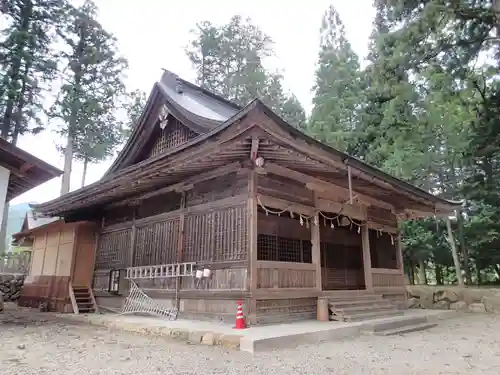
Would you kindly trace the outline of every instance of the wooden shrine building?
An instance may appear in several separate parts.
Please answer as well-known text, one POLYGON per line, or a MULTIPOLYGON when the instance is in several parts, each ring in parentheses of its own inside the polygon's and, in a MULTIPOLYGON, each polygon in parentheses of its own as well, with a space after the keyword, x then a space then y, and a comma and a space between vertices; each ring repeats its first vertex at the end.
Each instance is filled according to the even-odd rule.
POLYGON ((248 320, 252 324, 314 318, 318 296, 351 299, 360 294, 379 295, 401 305, 405 298, 402 259, 397 226, 398 220, 451 213, 458 204, 437 197, 388 175, 354 158, 316 141, 289 125, 257 99, 243 108, 165 71, 160 81, 155 84, 140 120, 123 150, 109 170, 100 181, 34 208, 43 215, 63 217, 66 222, 95 222, 97 235, 93 279, 89 280, 99 305, 118 308, 128 293, 129 277, 149 296, 167 305, 178 306, 181 315, 206 319, 234 319, 237 300, 244 300, 248 320), (161 267, 175 264, 193 264, 198 276, 164 278, 161 267))

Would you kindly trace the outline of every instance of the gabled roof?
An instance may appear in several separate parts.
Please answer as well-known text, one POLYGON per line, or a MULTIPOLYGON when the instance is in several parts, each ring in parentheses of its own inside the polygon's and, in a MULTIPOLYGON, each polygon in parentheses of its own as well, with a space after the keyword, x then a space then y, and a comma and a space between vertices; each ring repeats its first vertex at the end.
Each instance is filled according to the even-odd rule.
POLYGON ((36 210, 51 215, 62 215, 71 214, 83 208, 91 208, 150 190, 178 183, 188 176, 199 173, 204 170, 223 166, 234 161, 235 154, 250 155, 245 148, 251 147, 243 141, 236 145, 233 141, 243 134, 255 128, 274 138, 286 138, 287 146, 309 158, 315 158, 333 170, 335 166, 345 169, 350 166, 355 170, 357 179, 367 181, 380 190, 386 190, 389 195, 394 193, 397 188, 402 194, 424 203, 428 212, 450 212, 462 203, 442 199, 412 185, 395 178, 348 155, 315 140, 288 124, 257 99, 242 109, 231 103, 167 72, 155 86, 139 123, 122 153, 105 176, 99 181, 46 203, 34 206, 36 210), (159 113, 152 110, 158 97, 162 99, 170 112, 188 127, 197 126, 200 131, 197 137, 160 155, 132 164, 130 155, 139 147, 138 143, 148 127, 146 119, 159 113), (218 155, 217 160, 210 158, 206 159, 207 154, 218 155), (174 83, 180 84, 180 88, 174 89, 174 83))
POLYGON ((60 176, 63 172, 57 168, 32 155, 1 138, 0 139, 0 165, 10 171, 9 181, 7 195, 7 202, 18 196, 32 189, 37 186, 50 180, 55 177, 60 176))
POLYGON ((239 106, 209 91, 182 79, 172 72, 165 70, 160 80, 155 83, 147 102, 145 108, 125 146, 105 175, 113 173, 124 167, 133 164, 143 145, 147 142, 154 128, 158 114, 163 104, 168 111, 184 125, 197 134, 203 134, 220 125, 241 110, 239 106))

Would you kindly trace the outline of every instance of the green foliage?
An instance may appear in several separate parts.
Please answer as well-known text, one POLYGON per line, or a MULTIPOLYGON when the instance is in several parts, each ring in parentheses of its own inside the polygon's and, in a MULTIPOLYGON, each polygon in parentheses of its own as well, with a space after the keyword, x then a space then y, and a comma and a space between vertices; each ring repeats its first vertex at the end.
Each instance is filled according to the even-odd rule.
POLYGON ((0 7, 0 16, 3 26, 0 30, 0 110, 1 132, 2 137, 16 143, 19 136, 28 133, 38 133, 43 130, 44 124, 40 115, 44 112, 42 103, 44 95, 50 90, 50 83, 54 78, 57 71, 57 63, 53 48, 53 36, 56 30, 60 27, 66 4, 65 0, 3 0, 0 7))
MULTIPOLYGON (((51 115, 62 120, 63 124, 58 131, 69 140, 73 157, 84 162, 84 169, 88 163, 96 163, 112 155, 114 150, 123 140, 123 124, 118 120, 116 111, 119 101, 124 93, 123 73, 127 66, 126 60, 120 57, 117 49, 116 40, 110 33, 106 32, 96 18, 97 8, 92 1, 87 0, 81 7, 69 9, 64 27, 57 31, 66 44, 66 49, 60 54, 63 65, 63 83, 57 99, 51 110, 51 115)), ((65 151, 69 150, 67 145, 65 151)))
POLYGON ((358 58, 345 35, 344 27, 340 18, 334 7, 330 6, 323 18, 320 32, 321 36, 320 49, 316 74, 313 103, 314 107, 307 130, 315 138, 338 149, 347 150, 349 145, 355 141, 359 127, 359 107, 361 100, 361 75, 358 58))
POLYGON ((128 93, 126 99, 124 103, 124 107, 126 112, 127 120, 123 129, 123 133, 124 139, 128 139, 133 130, 137 125, 140 117, 143 112, 146 105, 147 99, 147 94, 139 90, 135 90, 128 93))
POLYGON ((244 20, 239 16, 233 16, 229 23, 219 26, 214 25, 208 21, 201 22, 193 32, 193 38, 186 49, 186 53, 197 72, 197 80, 200 85, 242 106, 246 105, 255 98, 260 98, 265 104, 295 127, 301 128, 305 127, 305 111, 295 96, 286 93, 282 86, 282 75, 265 69, 263 61, 273 55, 272 40, 248 19, 244 20))
MULTIPOLYGON (((370 39, 369 64, 362 72, 344 34, 342 23, 332 6, 328 9, 322 23, 322 39, 316 76, 314 104, 309 130, 312 135, 396 176, 449 199, 466 199, 463 215, 452 226, 467 276, 474 267, 477 272, 476 281, 480 281, 478 270, 488 270, 500 276, 500 224, 500 109, 500 88, 498 72, 500 67, 500 43, 498 36, 500 9, 490 1, 444 2, 440 0, 374 0, 376 14, 370 39)), ((434 268, 437 280, 443 281, 445 270, 453 264, 444 221, 429 219, 404 223, 402 228, 405 259, 412 269, 419 264, 434 268)))

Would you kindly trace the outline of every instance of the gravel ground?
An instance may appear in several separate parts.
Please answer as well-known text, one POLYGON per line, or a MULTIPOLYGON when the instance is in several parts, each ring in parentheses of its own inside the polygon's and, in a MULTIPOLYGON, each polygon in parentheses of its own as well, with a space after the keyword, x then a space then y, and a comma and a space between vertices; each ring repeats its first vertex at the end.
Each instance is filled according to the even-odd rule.
POLYGON ((190 346, 160 338, 147 337, 80 324, 69 324, 51 319, 49 315, 12 311, 6 311, 0 318, 0 375, 42 374, 61 375, 83 374, 87 375, 100 374, 145 374, 149 375, 164 374, 267 374, 406 374, 500 374, 500 342, 497 338, 500 331, 500 317, 485 315, 464 315, 445 321, 440 322, 439 326, 428 331, 390 337, 364 336, 345 341, 302 346, 296 349, 257 354, 253 356, 247 353, 222 349, 218 347, 190 346))

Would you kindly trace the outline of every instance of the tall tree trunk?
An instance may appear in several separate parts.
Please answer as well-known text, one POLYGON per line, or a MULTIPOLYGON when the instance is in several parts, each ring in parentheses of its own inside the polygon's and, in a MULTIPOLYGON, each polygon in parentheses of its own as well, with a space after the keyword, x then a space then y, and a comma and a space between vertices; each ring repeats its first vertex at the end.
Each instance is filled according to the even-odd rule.
POLYGON ((81 183, 81 184, 82 189, 85 185, 86 173, 87 175, 88 160, 89 159, 85 158, 83 164, 83 169, 81 183))
POLYGON ((478 286, 482 284, 481 268, 478 260, 476 259, 475 265, 476 267, 476 276, 477 280, 476 281, 478 286))
POLYGON ((452 253, 455 268, 457 279, 458 285, 463 286, 464 286, 464 284, 462 276, 460 263, 454 238, 452 229, 451 225, 451 221, 449 217, 446 218, 446 223, 448 235, 448 242, 449 242, 452 253))
POLYGON ((64 151, 64 164, 62 181, 61 186, 61 195, 68 193, 70 190, 70 181, 72 168, 73 150, 73 139, 69 132, 68 134, 66 147, 64 151))
POLYGON ((458 226, 458 232, 459 236, 460 248, 463 259, 464 266, 465 280, 466 284, 472 284, 472 280, 470 272, 469 263, 468 249, 465 243, 463 228, 464 222, 462 215, 461 210, 458 210, 457 214, 458 226))
POLYGON ((426 279, 425 268, 425 264, 424 260, 420 259, 419 260, 419 284, 424 285, 426 285, 427 284, 426 279))
POLYGON ((435 270, 436 284, 439 285, 443 285, 443 276, 442 269, 441 265, 437 264, 435 266, 435 270))

